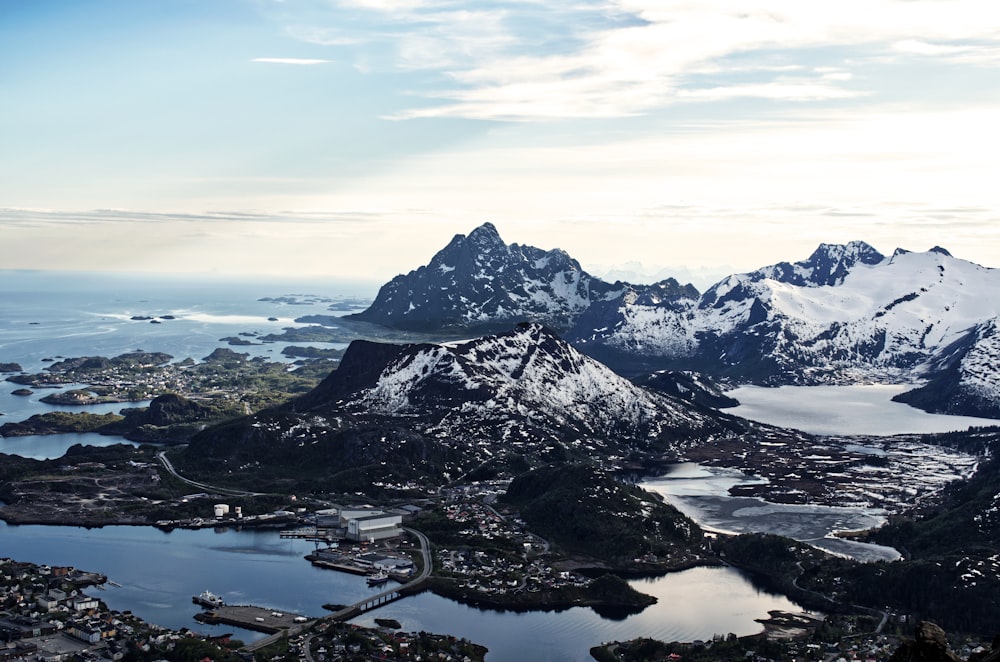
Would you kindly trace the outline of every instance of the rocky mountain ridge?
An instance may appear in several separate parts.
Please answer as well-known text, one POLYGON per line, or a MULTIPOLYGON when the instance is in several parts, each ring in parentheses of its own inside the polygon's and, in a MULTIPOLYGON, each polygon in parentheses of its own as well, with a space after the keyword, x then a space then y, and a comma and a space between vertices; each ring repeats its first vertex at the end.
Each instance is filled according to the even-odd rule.
POLYGON ((484 223, 466 236, 459 234, 427 264, 405 275, 397 276, 383 286, 370 308, 347 318, 413 331, 457 330, 473 333, 491 332, 508 328, 525 320, 536 321, 556 329, 565 330, 594 302, 616 297, 625 292, 626 284, 609 284, 588 274, 562 249, 546 251, 530 246, 504 243, 492 223, 484 223))
POLYGON ((490 223, 465 236, 459 235, 424 267, 386 283, 372 307, 355 317, 398 328, 475 331, 502 328, 527 319, 551 325, 577 348, 627 376, 659 370, 695 371, 737 382, 771 385, 880 382, 924 384, 916 391, 899 398, 928 410, 969 415, 1000 417, 1000 374, 991 369, 1000 353, 996 330, 1000 309, 1000 271, 959 259, 937 246, 922 254, 898 249, 889 257, 862 241, 820 245, 805 261, 783 262, 725 278, 704 292, 670 279, 651 285, 609 284, 588 275, 563 251, 505 244, 490 223))
POLYGON ((535 464, 581 459, 616 462, 635 454, 672 454, 686 447, 746 433, 751 424, 686 400, 641 388, 573 348, 545 326, 525 323, 508 332, 460 342, 402 345, 356 341, 346 351, 339 368, 313 390, 284 408, 269 410, 198 436, 191 443, 189 456, 217 470, 263 463, 337 471, 368 467, 382 477, 426 477, 436 481, 456 479, 475 470, 503 471, 509 463, 524 469, 535 464))

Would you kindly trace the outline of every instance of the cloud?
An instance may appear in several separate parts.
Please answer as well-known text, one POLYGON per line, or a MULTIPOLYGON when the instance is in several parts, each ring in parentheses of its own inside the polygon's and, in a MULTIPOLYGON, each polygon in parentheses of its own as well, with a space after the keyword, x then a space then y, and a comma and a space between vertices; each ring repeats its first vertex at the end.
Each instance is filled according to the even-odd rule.
MULTIPOLYGON (((716 100, 749 97, 794 101, 808 101, 849 98, 867 96, 867 92, 848 90, 816 82, 779 80, 771 83, 727 86, 715 88, 687 89, 678 91, 678 97, 682 99, 703 100, 716 100)), ((849 80, 849 78, 832 78, 832 80, 849 80)))
POLYGON ((261 58, 255 58, 251 60, 252 62, 297 65, 313 65, 329 63, 332 60, 322 59, 285 58, 275 58, 263 57, 261 58))
MULTIPOLYGON (((569 4, 516 0, 496 0, 471 7, 455 0, 342 0, 335 6, 347 15, 351 35, 383 50, 380 62, 401 70, 428 70, 444 77, 437 87, 409 90, 430 102, 390 114, 391 119, 446 117, 509 120, 634 116, 692 99, 723 100, 745 97, 818 102, 871 95, 873 82, 841 71, 848 52, 904 58, 938 58, 949 62, 1000 63, 1000 6, 986 5, 979 0, 844 0, 834 3, 805 3, 800 0, 721 0, 714 2, 643 0, 580 0, 569 4), (819 82, 791 82, 780 77, 816 59, 831 72, 819 82), (750 75, 752 80, 731 80, 734 75, 750 75)), ((349 33, 343 31, 344 15, 299 34, 315 43, 343 44, 349 33)))

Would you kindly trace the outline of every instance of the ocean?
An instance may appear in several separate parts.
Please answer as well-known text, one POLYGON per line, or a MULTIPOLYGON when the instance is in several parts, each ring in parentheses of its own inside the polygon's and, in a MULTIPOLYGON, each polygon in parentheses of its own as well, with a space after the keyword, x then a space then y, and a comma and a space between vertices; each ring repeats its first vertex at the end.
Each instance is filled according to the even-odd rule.
MULTIPOLYGON (((136 350, 165 352, 178 361, 188 357, 199 361, 220 346, 276 361, 291 361, 280 353, 287 343, 271 343, 232 347, 221 338, 250 334, 280 333, 285 328, 301 326, 294 321, 298 316, 319 314, 338 315, 358 310, 377 293, 377 284, 339 280, 264 279, 123 274, 0 270, 0 363, 17 363, 28 373, 42 372, 53 360, 86 356, 112 357, 136 350)), ((0 423, 24 420, 33 414, 59 410, 83 411, 78 407, 50 405, 39 401, 53 390, 38 390, 31 396, 12 395, 19 385, 0 381, 0 423)), ((136 405, 101 405, 84 409, 96 414, 136 405)), ((323 347, 341 347, 345 345, 318 344, 323 347)), ((0 439, 0 452, 5 452, 0 439)))

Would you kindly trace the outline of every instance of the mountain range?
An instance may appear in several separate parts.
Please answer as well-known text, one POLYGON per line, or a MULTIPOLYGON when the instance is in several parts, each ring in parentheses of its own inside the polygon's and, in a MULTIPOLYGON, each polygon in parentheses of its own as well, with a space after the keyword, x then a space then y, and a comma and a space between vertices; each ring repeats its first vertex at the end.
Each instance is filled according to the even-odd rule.
POLYGON ((347 349, 338 368, 310 392, 287 405, 219 426, 194 437, 185 456, 204 471, 247 471, 253 466, 283 467, 298 476, 332 481, 348 489, 354 479, 365 485, 426 479, 438 484, 474 474, 484 477, 504 472, 515 473, 549 462, 596 461, 620 462, 626 458, 657 456, 715 440, 739 436, 753 429, 755 425, 681 397, 637 386, 597 361, 580 353, 548 328, 536 323, 523 323, 512 330, 467 341, 438 344, 396 344, 355 341, 347 349), (330 477, 328 471, 345 473, 330 477))
POLYGON ((369 309, 351 317, 398 329, 474 334, 505 329, 528 320, 552 327, 577 348, 624 375, 634 376, 659 370, 694 371, 739 383, 782 384, 913 383, 917 388, 897 398, 932 412, 1000 417, 1000 374, 994 369, 1000 350, 997 322, 1000 311, 1000 272, 956 258, 939 246, 922 253, 898 249, 888 257, 864 242, 820 245, 806 260, 770 265, 751 272, 729 276, 702 292, 671 278, 651 285, 608 283, 588 274, 566 252, 505 243, 491 223, 456 237, 425 266, 387 282, 369 309))

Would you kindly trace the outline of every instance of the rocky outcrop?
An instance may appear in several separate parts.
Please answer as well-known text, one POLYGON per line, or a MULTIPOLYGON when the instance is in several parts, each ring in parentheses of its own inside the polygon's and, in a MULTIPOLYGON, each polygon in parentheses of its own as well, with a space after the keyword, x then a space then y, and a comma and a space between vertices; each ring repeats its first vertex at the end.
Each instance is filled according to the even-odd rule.
POLYGON ((911 640, 904 640, 891 657, 889 662, 963 662, 962 658, 950 650, 945 631, 937 625, 928 621, 922 621, 915 627, 915 638, 911 640))

